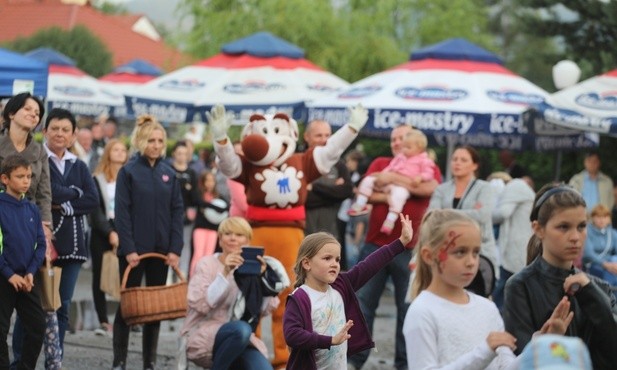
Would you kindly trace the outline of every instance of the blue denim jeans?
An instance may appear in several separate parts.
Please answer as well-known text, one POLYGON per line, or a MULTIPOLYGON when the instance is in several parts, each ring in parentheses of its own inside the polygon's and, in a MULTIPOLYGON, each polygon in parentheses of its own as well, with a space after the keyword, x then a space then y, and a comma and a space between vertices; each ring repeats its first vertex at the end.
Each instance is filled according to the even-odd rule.
POLYGON ((69 262, 62 266, 62 273, 60 283, 60 292, 61 306, 57 311, 59 330, 60 347, 64 353, 63 346, 65 333, 69 325, 69 312, 75 288, 81 267, 82 263, 80 262, 69 262))
POLYGON ((223 325, 218 331, 216 335, 213 350, 213 364, 212 369, 223 370, 229 369, 240 370, 265 370, 272 369, 270 362, 261 352, 252 346, 249 340, 252 333, 251 325, 244 321, 232 321, 223 325))
MULTIPOLYGON (((384 290, 388 277, 391 277, 394 287, 395 301, 397 308, 397 318, 395 338, 395 354, 394 365, 397 370, 407 369, 407 360, 404 336, 402 330, 404 320, 409 304, 405 302, 405 297, 408 287, 410 274, 409 265, 411 257, 411 251, 405 250, 404 252, 396 256, 389 264, 370 279, 357 293, 358 299, 363 313, 372 335, 374 320, 381 296, 381 294, 384 290)), ((348 358, 348 362, 357 368, 361 368, 369 357, 370 350, 366 350, 348 358)), ((364 259, 380 247, 370 243, 365 243, 360 253, 360 261, 364 259)))

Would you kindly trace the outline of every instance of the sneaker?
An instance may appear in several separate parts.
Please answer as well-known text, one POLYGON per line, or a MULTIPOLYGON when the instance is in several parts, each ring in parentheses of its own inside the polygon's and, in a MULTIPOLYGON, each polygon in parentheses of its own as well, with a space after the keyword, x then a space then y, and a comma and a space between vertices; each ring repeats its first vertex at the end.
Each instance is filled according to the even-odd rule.
POLYGON ((389 235, 392 233, 394 226, 394 221, 389 220, 385 220, 381 227, 380 232, 384 234, 389 235))
POLYGON ((355 216, 359 216, 367 214, 371 211, 368 205, 363 206, 359 206, 354 204, 351 207, 347 212, 348 215, 353 217, 355 216))
POLYGON ((100 336, 104 336, 111 335, 113 332, 113 327, 111 324, 107 323, 102 323, 100 327, 94 330, 95 335, 100 336))

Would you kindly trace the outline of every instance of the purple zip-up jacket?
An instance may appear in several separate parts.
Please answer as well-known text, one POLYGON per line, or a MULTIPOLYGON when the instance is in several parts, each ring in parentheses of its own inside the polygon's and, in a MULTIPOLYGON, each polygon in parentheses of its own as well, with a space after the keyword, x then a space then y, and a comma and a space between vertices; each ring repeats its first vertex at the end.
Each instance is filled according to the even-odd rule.
MULTIPOLYGON (((348 332, 351 336, 348 342, 348 356, 374 347, 368 326, 362 313, 355 292, 380 270, 384 267, 397 255, 406 249, 398 238, 391 243, 380 248, 348 271, 340 273, 336 280, 330 285, 341 294, 344 303, 346 320, 353 320, 354 324, 348 332)), ((319 334, 313 331, 310 299, 304 290, 296 288, 288 297, 283 322, 284 334, 287 345, 292 349, 287 365, 288 370, 316 370, 314 349, 330 349, 332 337, 319 334)))

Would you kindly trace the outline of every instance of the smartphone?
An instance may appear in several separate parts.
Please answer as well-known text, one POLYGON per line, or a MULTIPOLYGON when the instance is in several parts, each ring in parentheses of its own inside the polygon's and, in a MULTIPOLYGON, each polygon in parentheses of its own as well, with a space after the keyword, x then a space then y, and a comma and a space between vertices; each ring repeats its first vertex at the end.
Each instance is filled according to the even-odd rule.
POLYGON ((264 252, 264 248, 257 246, 243 246, 241 254, 245 262, 236 270, 238 274, 251 275, 261 275, 261 262, 257 258, 257 256, 263 256, 264 252))

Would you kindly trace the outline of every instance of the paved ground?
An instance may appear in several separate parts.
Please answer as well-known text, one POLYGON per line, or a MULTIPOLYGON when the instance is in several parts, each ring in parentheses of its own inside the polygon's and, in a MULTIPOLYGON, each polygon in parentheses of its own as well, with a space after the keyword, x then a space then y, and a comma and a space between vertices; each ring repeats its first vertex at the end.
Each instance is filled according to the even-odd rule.
MULTIPOLYGON (((77 326, 83 329, 72 333, 67 333, 65 340, 65 353, 63 365, 63 369, 69 370, 86 369, 90 370, 111 369, 113 353, 111 336, 96 336, 93 331, 97 324, 96 316, 93 310, 90 291, 91 277, 91 270, 83 269, 80 275, 74 298, 74 302, 79 302, 79 306, 75 304, 72 311, 77 326)), ((392 296, 387 290, 383 295, 375 324, 375 332, 374 339, 379 352, 373 352, 363 370, 373 370, 392 369, 395 319, 395 308, 392 296)), ((175 365, 178 332, 183 320, 177 320, 173 322, 163 322, 159 342, 157 368, 162 369, 173 369, 175 365)), ((141 333, 131 333, 129 349, 128 369, 142 370, 141 353, 141 333)), ((43 369, 43 359, 41 354, 38 368, 43 369)), ((110 320, 113 320, 114 312, 110 312, 110 320)), ((266 344, 270 346, 269 339, 265 337, 266 344)), ((198 369, 194 365, 189 369, 198 369)))

